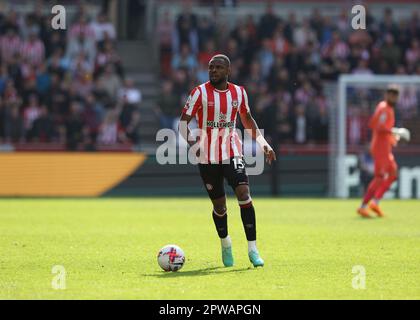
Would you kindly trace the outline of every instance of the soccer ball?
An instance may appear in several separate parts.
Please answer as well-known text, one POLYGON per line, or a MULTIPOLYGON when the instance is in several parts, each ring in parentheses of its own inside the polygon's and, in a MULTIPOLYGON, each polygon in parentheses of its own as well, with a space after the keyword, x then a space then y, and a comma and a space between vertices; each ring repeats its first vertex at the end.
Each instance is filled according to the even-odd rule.
POLYGON ((157 258, 159 266, 165 271, 171 271, 175 272, 179 270, 183 267, 185 260, 185 256, 183 250, 179 247, 175 245, 165 245, 159 252, 157 258))

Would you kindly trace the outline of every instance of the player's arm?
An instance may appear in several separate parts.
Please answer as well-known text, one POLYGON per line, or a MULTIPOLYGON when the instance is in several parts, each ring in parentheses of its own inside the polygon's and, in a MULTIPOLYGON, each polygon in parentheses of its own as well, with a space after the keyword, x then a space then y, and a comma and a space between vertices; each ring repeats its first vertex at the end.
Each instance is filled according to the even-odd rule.
POLYGON ((188 125, 191 120, 193 117, 192 116, 185 113, 182 113, 180 118, 179 127, 178 129, 181 135, 184 139, 190 146, 194 144, 193 139, 191 135, 190 130, 188 125))
POLYGON ((201 92, 197 87, 192 90, 189 96, 182 111, 181 115, 178 129, 181 135, 187 143, 191 146, 194 144, 194 139, 191 135, 191 133, 188 125, 191 120, 195 116, 197 112, 201 107, 201 92))
POLYGON ((255 139, 258 144, 266 156, 266 160, 270 165, 273 160, 276 160, 276 156, 275 153, 272 148, 265 139, 263 135, 261 133, 255 120, 252 116, 250 112, 249 111, 245 113, 240 113, 240 118, 243 125, 246 130, 251 133, 252 139, 255 139))

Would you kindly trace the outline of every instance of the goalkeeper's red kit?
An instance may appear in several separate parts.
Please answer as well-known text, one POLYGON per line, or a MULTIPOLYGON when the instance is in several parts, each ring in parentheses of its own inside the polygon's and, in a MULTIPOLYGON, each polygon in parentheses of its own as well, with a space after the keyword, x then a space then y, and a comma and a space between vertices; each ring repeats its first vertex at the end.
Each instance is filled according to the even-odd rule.
MULTIPOLYGON (((375 168, 375 175, 368 188, 364 196, 361 209, 359 208, 358 213, 365 217, 369 215, 368 214, 363 206, 367 205, 372 198, 373 198, 377 201, 382 198, 384 194, 390 187, 397 177, 397 172, 398 168, 392 153, 392 147, 396 144, 397 140, 392 133, 392 129, 395 124, 394 109, 385 101, 383 101, 378 104, 374 113, 369 122, 369 126, 372 130, 371 152, 374 160, 375 168)), ((370 205, 371 209, 375 211, 379 217, 384 215, 376 203, 370 205)))
POLYGON ((371 152, 375 163, 375 176, 384 176, 385 174, 392 175, 396 174, 397 166, 392 152, 392 148, 397 142, 391 130, 395 125, 394 109, 385 101, 383 101, 378 104, 374 113, 369 122, 369 126, 372 130, 371 152))

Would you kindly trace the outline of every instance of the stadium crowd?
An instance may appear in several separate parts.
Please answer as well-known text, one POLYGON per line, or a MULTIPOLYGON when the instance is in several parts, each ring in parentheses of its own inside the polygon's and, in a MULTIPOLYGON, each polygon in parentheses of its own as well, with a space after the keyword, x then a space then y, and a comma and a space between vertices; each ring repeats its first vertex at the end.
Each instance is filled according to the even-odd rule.
MULTIPOLYGON (((271 139, 287 143, 325 143, 328 139, 328 111, 327 100, 323 93, 323 87, 326 82, 336 80, 341 73, 369 74, 420 74, 420 20, 418 12, 413 12, 410 19, 395 20, 391 9, 385 8, 382 19, 375 19, 368 11, 366 30, 355 30, 351 28, 350 18, 345 10, 337 17, 324 16, 318 9, 314 9, 310 16, 300 19, 291 11, 285 20, 277 16, 269 2, 264 13, 258 20, 252 15, 239 19, 231 28, 216 9, 211 16, 197 16, 187 5, 179 16, 172 19, 169 12, 165 12, 159 23, 157 31, 160 43, 161 71, 163 85, 158 107, 162 127, 172 126, 190 90, 196 85, 208 80, 207 65, 211 56, 217 53, 226 53, 232 61, 232 72, 230 81, 245 86, 249 96, 250 106, 257 121, 271 139)), ((361 143, 366 139, 364 121, 370 110, 350 107, 350 143, 361 143)), ((406 118, 420 113, 417 92, 413 91, 408 97, 401 99, 400 107, 406 118)), ((371 96, 362 101, 352 101, 354 106, 376 103, 371 96)))
POLYGON ((74 21, 64 30, 53 30, 51 22, 52 16, 42 15, 41 5, 28 14, 20 14, 14 11, 0 13, 0 143, 45 142, 55 142, 63 144, 70 150, 93 150, 97 144, 112 144, 119 142, 139 143, 138 131, 140 116, 137 108, 141 100, 141 92, 134 87, 131 80, 125 79, 121 61, 115 47, 116 33, 114 26, 102 11, 91 22, 86 11, 82 5, 74 21))

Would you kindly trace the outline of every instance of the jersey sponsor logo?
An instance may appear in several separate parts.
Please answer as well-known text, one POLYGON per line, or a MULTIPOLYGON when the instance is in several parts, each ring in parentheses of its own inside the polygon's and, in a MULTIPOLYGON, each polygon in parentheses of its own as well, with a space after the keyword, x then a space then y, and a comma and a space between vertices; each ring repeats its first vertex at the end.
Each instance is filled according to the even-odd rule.
POLYGON ((207 127, 216 128, 233 128, 234 126, 234 121, 225 122, 223 121, 218 122, 214 121, 207 121, 207 127))
POLYGON ((225 122, 227 117, 226 114, 221 113, 220 115, 219 113, 219 118, 220 122, 225 122))

